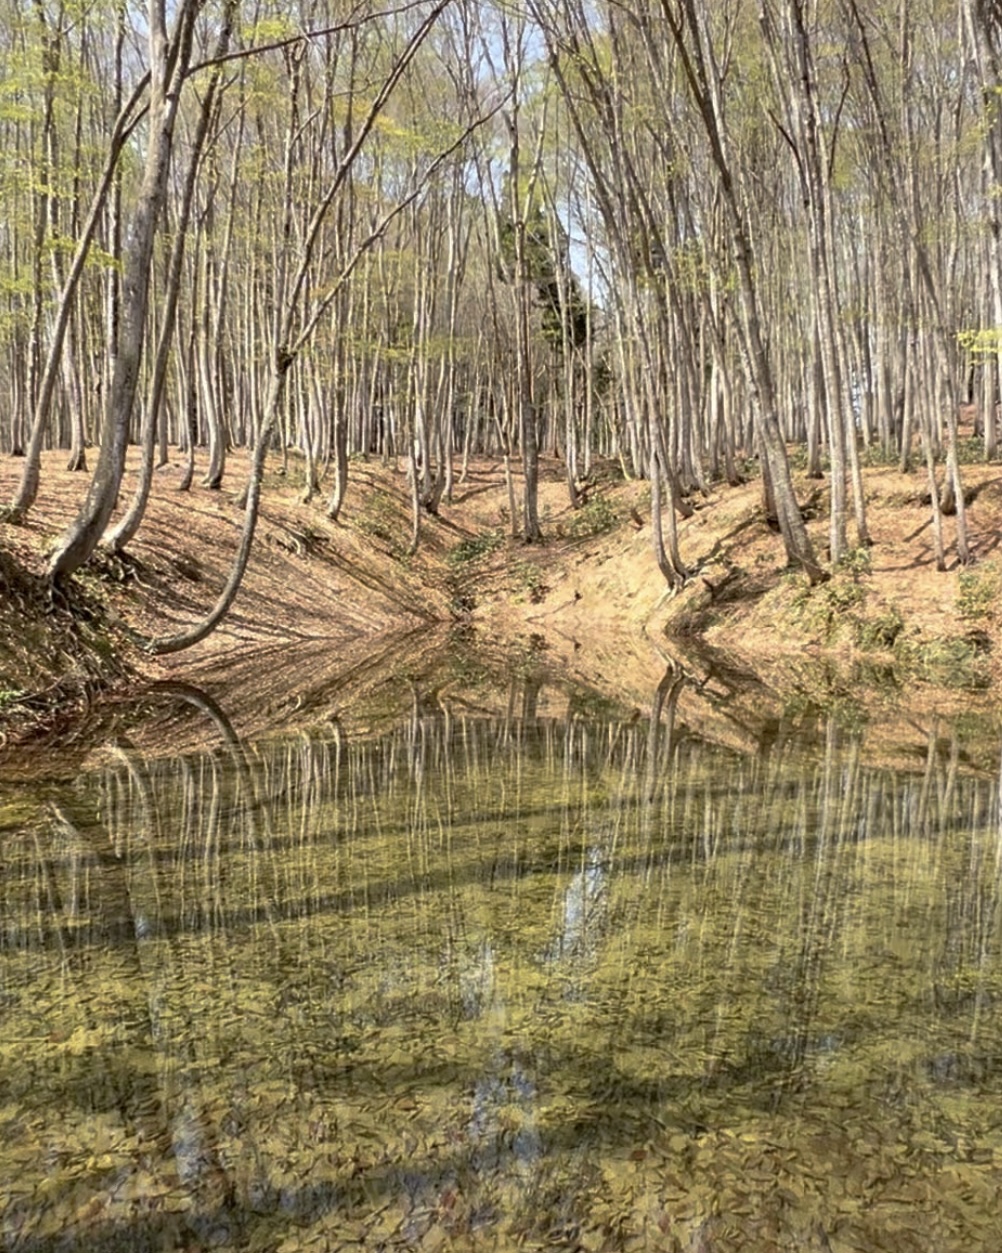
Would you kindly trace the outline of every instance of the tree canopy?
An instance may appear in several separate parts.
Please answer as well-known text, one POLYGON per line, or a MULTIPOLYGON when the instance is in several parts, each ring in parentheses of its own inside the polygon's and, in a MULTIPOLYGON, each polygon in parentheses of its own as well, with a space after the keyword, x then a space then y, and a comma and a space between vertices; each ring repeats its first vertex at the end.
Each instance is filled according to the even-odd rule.
MULTIPOLYGON (((1002 15, 989 0, 755 0, 492 4, 458 0, 245 6, 240 0, 9 4, 0 4, 0 451, 25 457, 22 486, 5 515, 14 523, 31 511, 44 447, 62 447, 76 469, 95 463, 78 519, 57 545, 49 572, 64 581, 103 543, 120 550, 140 528, 152 468, 180 455, 190 489, 195 446, 210 449, 204 490, 243 480, 227 452, 251 450, 244 549, 250 550, 265 454, 302 455, 309 498, 333 469, 327 509, 336 516, 347 489, 352 454, 404 458, 414 475, 416 545, 422 508, 434 512, 451 491, 456 460, 474 453, 521 460, 526 490, 512 528, 529 542, 543 538, 532 487, 541 450, 564 458, 571 504, 578 504, 594 454, 618 458, 626 475, 651 478, 655 561, 671 587, 688 578, 674 539, 674 517, 711 482, 761 468, 764 508, 781 529, 789 558, 814 582, 869 537, 860 468, 869 460, 926 465, 938 564, 968 559, 961 462, 998 456, 1002 208, 1002 15), (803 525, 789 466, 798 460, 832 485, 828 554, 815 553, 803 525), (110 531, 129 443, 143 443, 143 471, 127 521, 110 531)), ((238 567, 217 608, 223 614, 241 582, 238 567)))

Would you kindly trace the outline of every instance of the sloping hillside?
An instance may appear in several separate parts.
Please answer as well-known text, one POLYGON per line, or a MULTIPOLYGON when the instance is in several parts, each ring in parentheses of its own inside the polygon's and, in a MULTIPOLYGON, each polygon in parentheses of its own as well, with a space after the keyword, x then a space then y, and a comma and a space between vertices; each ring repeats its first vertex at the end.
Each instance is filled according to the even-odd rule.
MULTIPOLYGON (((854 683, 896 675, 960 688, 996 682, 1002 564, 1002 477, 996 467, 967 466, 968 518, 975 562, 965 570, 935 571, 923 477, 883 467, 866 471, 872 550, 859 552, 825 585, 809 590, 800 574, 784 570, 781 540, 760 520, 758 484, 716 488, 680 526, 681 554, 694 573, 683 592, 670 597, 651 556, 647 485, 625 481, 615 463, 595 466, 582 510, 570 510, 562 466, 544 464, 539 501, 547 543, 528 547, 511 538, 510 498, 501 464, 480 460, 461 475, 438 517, 422 517, 418 553, 408 556, 411 520, 408 480, 400 467, 353 461, 347 502, 339 524, 326 518, 322 496, 304 506, 295 461, 286 477, 271 471, 253 559, 233 612, 211 637, 186 653, 153 659, 131 644, 123 630, 159 635, 196 620, 215 601, 237 544, 241 458, 232 459, 232 491, 177 493, 177 468, 159 472, 147 519, 128 559, 104 559, 75 580, 69 596, 53 600, 42 578, 45 551, 72 515, 87 481, 61 469, 61 454, 47 456, 41 497, 24 527, 0 526, 1 578, 6 586, 0 609, 0 699, 7 714, 50 719, 106 685, 184 678, 224 692, 263 724, 308 705, 310 692, 386 654, 387 665, 430 646, 433 637, 459 624, 492 645, 519 640, 556 667, 600 685, 644 692, 669 657, 684 659, 697 675, 722 664, 754 672, 775 688, 804 691, 834 683, 850 693, 854 683)), ((805 479, 798 485, 819 550, 826 544, 826 489, 805 479)), ((21 464, 7 457, 0 462, 0 494, 10 496, 21 464)))

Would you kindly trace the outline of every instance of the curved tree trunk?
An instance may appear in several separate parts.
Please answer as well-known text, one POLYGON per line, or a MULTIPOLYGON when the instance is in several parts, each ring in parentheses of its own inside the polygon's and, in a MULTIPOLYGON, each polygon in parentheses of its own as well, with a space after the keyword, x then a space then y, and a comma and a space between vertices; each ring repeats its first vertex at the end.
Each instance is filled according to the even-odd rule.
MULTIPOLYGON (((165 298, 165 311, 157 346, 153 375, 142 434, 140 474, 131 505, 125 515, 103 542, 111 553, 120 553, 136 535, 145 513, 153 477, 157 429, 162 411, 170 347, 174 334, 187 232, 199 166, 214 107, 222 67, 217 63, 203 100, 189 163, 171 253, 165 298)), ((216 45, 213 58, 221 58, 228 48, 232 7, 236 0, 232 0, 216 45)))
POLYGON ((199 7, 197 0, 184 0, 178 11, 175 49, 169 49, 165 16, 165 0, 149 0, 150 89, 149 134, 146 163, 124 262, 121 336, 108 398, 100 454, 85 502, 73 524, 59 542, 47 568, 50 578, 57 582, 71 575, 93 554, 115 507, 124 470, 125 457, 143 346, 155 233, 166 193, 168 171, 181 86, 190 57, 193 22, 199 7))
POLYGON ((134 637, 141 647, 150 654, 161 655, 181 651, 196 644, 209 635, 229 611, 241 586, 251 552, 259 514, 261 488, 267 451, 281 406, 287 374, 291 359, 280 356, 272 372, 262 429, 259 434, 252 454, 250 472, 244 493, 244 521, 237 552, 226 583, 215 604, 202 620, 186 630, 170 636, 143 639, 134 637))
MULTIPOLYGON (((182 651, 206 638, 226 616, 240 589, 249 559, 258 520, 263 473, 269 444, 282 413, 287 377, 300 349, 308 340, 322 315, 336 295, 337 289, 319 301, 297 337, 293 340, 293 326, 309 267, 325 215, 352 166, 387 97, 449 0, 440 0, 412 37, 377 92, 365 122, 350 149, 344 156, 320 204, 313 212, 284 308, 280 311, 274 356, 265 408, 252 455, 249 478, 243 495, 244 521, 238 548, 228 579, 214 606, 202 620, 186 630, 173 635, 142 640, 134 636, 147 652, 159 655, 182 651)), ((364 243, 356 255, 356 260, 364 253, 364 243)))
POLYGON ((716 170, 725 213, 729 220, 733 263, 736 267, 740 318, 741 353, 748 380, 749 389, 756 404, 759 445, 774 496, 779 524, 789 561, 803 569, 812 585, 828 578, 817 559, 794 494, 783 435, 779 421, 773 373, 763 337, 761 309, 756 280, 751 238, 737 183, 737 176, 728 152, 728 137, 722 112, 720 69, 707 53, 706 11, 693 0, 684 0, 678 12, 661 3, 709 144, 711 159, 716 170))
POLYGON ((148 76, 144 76, 118 115, 113 132, 108 156, 99 186, 96 191, 57 306, 51 340, 33 416, 32 426, 18 490, 6 514, 6 520, 15 523, 22 521, 36 499, 39 485, 41 452, 44 446, 52 400, 61 365, 63 347, 77 290, 114 176, 121 150, 138 119, 131 117, 148 82, 148 76))
MULTIPOLYGON (((293 330, 308 272, 325 215, 352 166, 386 99, 449 0, 439 0, 410 39, 376 94, 365 121, 349 151, 344 155, 318 207, 314 210, 301 248, 295 275, 278 319, 278 329, 265 407, 252 455, 249 479, 243 494, 244 521, 237 553, 226 583, 215 604, 203 619, 188 629, 170 636, 142 639, 133 632, 133 638, 148 652, 159 655, 182 651, 206 638, 226 616, 240 589, 250 556, 258 519, 263 475, 268 448, 282 412, 287 376, 299 352, 336 295, 337 287, 318 302, 295 338, 293 330)), ((380 234, 376 233, 356 251, 355 261, 380 234)))
POLYGON ((649 475, 651 487, 651 515, 653 552, 659 569, 669 588, 675 591, 682 587, 684 580, 677 545, 677 532, 675 520, 675 496, 671 476, 662 474, 657 439, 652 435, 649 454, 649 475), (665 548, 663 527, 662 484, 668 483, 669 551, 665 548))

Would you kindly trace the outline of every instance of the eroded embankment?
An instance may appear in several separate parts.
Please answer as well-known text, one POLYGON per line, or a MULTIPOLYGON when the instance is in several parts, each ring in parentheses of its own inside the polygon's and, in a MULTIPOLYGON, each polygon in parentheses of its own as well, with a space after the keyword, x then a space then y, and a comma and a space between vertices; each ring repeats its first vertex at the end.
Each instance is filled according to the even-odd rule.
MULTIPOLYGON (((721 673, 773 693, 771 714, 793 702, 899 704, 945 709, 957 692, 997 686, 998 613, 1002 583, 1002 490, 996 467, 967 467, 972 565, 937 571, 922 478, 883 468, 866 471, 872 548, 854 551, 828 584, 814 589, 784 567, 781 540, 761 522, 757 484, 715 488, 680 525, 680 549, 693 575, 681 595, 668 596, 651 557, 648 489, 608 465, 596 466, 583 509, 570 509, 561 465, 545 463, 539 488, 546 543, 527 547, 511 537, 508 491, 500 464, 483 461, 470 466, 437 516, 422 516, 418 550, 409 554, 411 517, 408 481, 399 466, 354 461, 347 501, 337 524, 327 518, 323 497, 304 504, 294 460, 287 475, 269 472, 256 546, 237 605, 217 631, 195 649, 162 660, 145 656, 124 631, 157 634, 189 624, 209 609, 227 576, 242 516, 232 491, 176 492, 177 469, 160 472, 145 522, 127 558, 93 562, 56 598, 44 580, 44 552, 72 516, 87 483, 50 454, 44 463, 42 493, 25 526, 0 525, 0 698, 9 726, 58 727, 100 690, 121 691, 164 680, 201 683, 236 706, 240 725, 275 725, 324 705, 326 693, 379 657, 403 672, 450 626, 471 627, 484 644, 511 656, 533 657, 577 683, 643 704, 669 662, 681 664, 710 691, 721 673)), ((809 527, 822 552, 827 529, 825 489, 805 481, 797 487, 814 505, 809 527)), ((11 495, 19 464, 0 461, 0 494, 11 495)))

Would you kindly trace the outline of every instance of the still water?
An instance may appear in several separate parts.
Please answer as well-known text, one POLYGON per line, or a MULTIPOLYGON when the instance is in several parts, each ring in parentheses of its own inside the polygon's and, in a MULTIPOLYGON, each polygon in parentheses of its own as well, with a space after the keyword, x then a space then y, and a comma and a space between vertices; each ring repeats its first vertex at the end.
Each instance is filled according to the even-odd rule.
POLYGON ((241 743, 215 705, 191 689, 164 695, 210 728, 210 747, 173 756, 139 751, 121 734, 73 781, 12 789, 0 811, 0 1247, 6 1250, 552 1250, 996 1250, 1002 1247, 1002 828, 997 728, 929 722, 910 751, 882 752, 880 729, 801 711, 739 749, 685 713, 686 682, 669 672, 644 712, 516 678, 506 707, 413 692, 411 712, 375 734, 348 734, 336 726, 275 741, 241 743))

